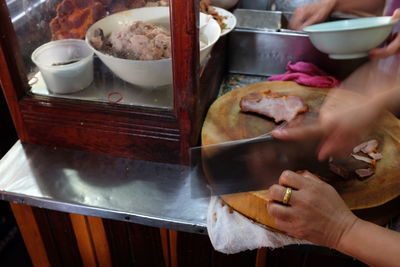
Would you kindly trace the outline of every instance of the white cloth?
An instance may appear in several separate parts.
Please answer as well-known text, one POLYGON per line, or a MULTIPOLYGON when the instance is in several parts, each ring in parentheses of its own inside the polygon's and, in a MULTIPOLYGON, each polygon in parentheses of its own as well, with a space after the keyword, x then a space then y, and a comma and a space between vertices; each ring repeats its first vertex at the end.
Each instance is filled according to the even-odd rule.
POLYGON ((222 199, 216 196, 212 196, 209 204, 207 218, 207 228, 209 237, 215 250, 227 254, 232 254, 247 250, 251 250, 264 247, 275 248, 293 244, 311 244, 310 242, 297 239, 281 233, 272 231, 252 221, 246 217, 235 211, 232 211, 228 205, 224 205, 222 199))

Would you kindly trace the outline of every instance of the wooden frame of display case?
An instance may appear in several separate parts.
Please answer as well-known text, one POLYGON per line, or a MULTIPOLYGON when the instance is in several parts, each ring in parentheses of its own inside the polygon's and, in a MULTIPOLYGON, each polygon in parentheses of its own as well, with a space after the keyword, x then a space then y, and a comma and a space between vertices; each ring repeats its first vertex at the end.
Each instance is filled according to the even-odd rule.
POLYGON ((5 0, 0 0, 0 67, 0 80, 3 86, 4 93, 19 137, 22 142, 40 144, 103 153, 111 155, 163 162, 187 164, 189 160, 188 149, 197 143, 205 113, 210 103, 216 97, 225 67, 225 47, 226 40, 222 39, 215 45, 210 59, 200 78, 198 31, 197 24, 199 8, 197 0, 170 0, 173 67, 173 89, 174 97, 173 110, 168 112, 154 108, 129 107, 117 104, 58 99, 30 94, 27 76, 24 70, 17 40, 5 0))

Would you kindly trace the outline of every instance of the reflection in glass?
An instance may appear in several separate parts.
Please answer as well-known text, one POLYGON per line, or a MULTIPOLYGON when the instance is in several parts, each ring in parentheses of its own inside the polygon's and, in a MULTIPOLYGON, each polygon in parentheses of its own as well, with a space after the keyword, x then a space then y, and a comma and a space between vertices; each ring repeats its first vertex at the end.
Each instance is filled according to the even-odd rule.
MULTIPOLYGON (((19 43, 23 60, 28 76, 33 94, 64 98, 168 109, 172 109, 173 101, 171 59, 170 55, 169 18, 168 0, 154 1, 132 0, 7 0, 6 1, 19 43), (60 84, 60 77, 74 83, 82 78, 74 75, 83 69, 83 58, 76 55, 84 54, 88 57, 87 53, 79 53, 70 47, 65 48, 65 53, 48 52, 40 58, 46 67, 39 69, 31 59, 32 53, 38 48, 50 42, 65 39, 79 39, 86 40, 94 53, 93 62, 93 82, 79 90, 66 91, 52 90, 56 84, 60 84), (142 25, 131 25, 136 21, 144 21, 142 25), (162 27, 167 32, 160 35, 160 31, 158 27, 162 27), (129 33, 134 27, 138 28, 135 34, 129 33), (109 39, 113 34, 115 39, 109 39), (110 50, 110 44, 114 50, 110 50), (50 78, 53 82, 49 83, 50 78)), ((86 64, 90 61, 85 58, 86 64)))

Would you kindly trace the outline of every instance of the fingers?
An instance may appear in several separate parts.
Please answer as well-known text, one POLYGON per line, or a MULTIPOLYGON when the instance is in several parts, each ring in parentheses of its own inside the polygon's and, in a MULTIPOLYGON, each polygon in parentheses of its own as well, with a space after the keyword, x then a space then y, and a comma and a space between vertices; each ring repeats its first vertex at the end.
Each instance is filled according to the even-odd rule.
POLYGON ((301 140, 308 139, 320 136, 324 131, 320 124, 316 124, 305 126, 290 128, 287 127, 283 128, 278 128, 272 131, 272 135, 276 138, 284 140, 301 140))
POLYGON ((292 215, 291 209, 290 207, 281 205, 270 201, 267 205, 267 210, 270 215, 278 220, 289 222, 293 220, 292 215))
POLYGON ((308 26, 318 23, 322 22, 323 21, 327 18, 327 15, 316 12, 317 13, 312 14, 309 18, 302 23, 302 25, 300 25, 301 29, 303 29, 308 26))
POLYGON ((327 0, 323 1, 319 1, 309 5, 301 7, 295 10, 295 11, 289 24, 289 28, 295 30, 301 30, 305 27, 313 24, 321 22, 327 19, 327 18, 333 10, 336 4, 336 0, 327 0))
POLYGON ((381 48, 377 48, 373 49, 369 52, 370 56, 371 59, 386 58, 395 54, 399 52, 400 48, 400 36, 398 33, 395 38, 386 46, 381 48))
POLYGON ((349 154, 347 153, 342 153, 337 151, 337 142, 339 142, 342 140, 337 140, 333 138, 328 138, 331 140, 326 141, 322 144, 318 153, 318 160, 322 162, 322 161, 326 161, 329 157, 331 157, 335 156, 342 157, 349 154))
POLYGON ((308 16, 307 10, 303 7, 301 7, 296 10, 295 11, 290 22, 289 23, 289 29, 296 30, 302 30, 302 26, 304 22, 308 16))
POLYGON ((322 182, 320 178, 319 178, 315 175, 306 170, 305 171, 297 172, 299 174, 308 179, 311 179, 315 181, 322 182))
POLYGON ((332 134, 326 140, 321 143, 318 154, 318 160, 320 161, 324 161, 335 154, 337 149, 338 143, 339 142, 341 142, 341 140, 336 137, 332 134))
POLYGON ((304 177, 292 171, 288 171, 288 170, 282 173, 279 179, 279 184, 283 186, 290 187, 294 189, 299 189, 304 187, 304 177))
MULTIPOLYGON (((281 175, 279 179, 279 185, 284 188, 285 191, 287 189, 284 187, 289 187, 293 189, 298 190, 310 187, 310 183, 314 183, 315 181, 320 182, 322 181, 318 178, 318 177, 311 173, 306 170, 302 170, 297 172, 286 170, 281 175)), ((275 193, 277 194, 275 195, 279 197, 279 191, 275 193)), ((280 189, 276 188, 274 189, 278 190, 280 189)), ((283 190, 282 188, 281 191, 283 190)), ((276 200, 278 199, 273 199, 276 200)))
MULTIPOLYGON (((268 195, 271 201, 275 202, 279 205, 284 206, 282 203, 285 195, 286 193, 287 187, 282 186, 277 184, 275 184, 270 187, 268 191, 268 195)), ((287 204, 288 206, 295 205, 297 201, 296 191, 293 188, 292 191, 291 195, 287 204)))
POLYGON ((318 154, 318 160, 323 161, 327 160, 331 156, 340 157, 344 157, 348 156, 351 152, 354 146, 357 145, 357 141, 359 141, 359 136, 353 132, 340 128, 335 130, 321 143, 318 154))
POLYGON ((311 13, 299 11, 299 15, 293 17, 293 18, 289 25, 289 28, 295 30, 302 30, 306 27, 313 24, 320 22, 323 20, 317 13, 313 14, 311 13))

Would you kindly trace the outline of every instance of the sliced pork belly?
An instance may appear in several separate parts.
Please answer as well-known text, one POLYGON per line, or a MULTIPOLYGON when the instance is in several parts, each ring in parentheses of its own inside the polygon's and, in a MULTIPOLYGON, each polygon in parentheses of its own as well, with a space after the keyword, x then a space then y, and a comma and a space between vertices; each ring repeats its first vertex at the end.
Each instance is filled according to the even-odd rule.
POLYGON ((373 175, 375 172, 373 168, 368 168, 366 169, 359 169, 355 170, 356 174, 358 175, 360 179, 358 180, 363 180, 373 175))
POLYGON ((351 154, 351 156, 358 160, 363 161, 367 163, 371 164, 375 166, 376 162, 376 160, 370 158, 362 155, 355 154, 351 154))
POLYGON ((373 168, 373 165, 364 161, 360 160, 357 159, 352 156, 350 156, 345 158, 339 159, 335 159, 331 158, 329 163, 329 167, 331 171, 339 176, 345 180, 353 179, 357 179, 360 178, 357 171, 355 170, 369 169, 373 168))
POLYGON ((379 143, 375 138, 370 140, 362 143, 353 148, 353 152, 348 159, 340 160, 330 160, 330 167, 331 171, 345 179, 354 178, 354 174, 358 175, 355 178, 362 181, 374 175, 376 167, 377 162, 383 158, 382 154, 376 151, 379 147, 379 143))
POLYGON ((377 151, 378 145, 379 145, 377 140, 375 139, 374 139, 364 142, 357 146, 353 149, 353 153, 357 153, 361 151, 366 154, 373 153, 377 151))
POLYGON ((284 95, 273 93, 272 94, 269 90, 264 92, 255 92, 245 96, 241 99, 240 103, 241 111, 246 112, 252 112, 260 114, 266 116, 275 120, 275 122, 286 121, 291 121, 299 114, 307 111, 308 107, 300 96, 292 95, 284 95))
POLYGON ((383 155, 381 153, 375 152, 371 152, 367 154, 371 157, 371 158, 375 160, 379 160, 383 158, 383 155))

